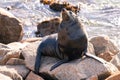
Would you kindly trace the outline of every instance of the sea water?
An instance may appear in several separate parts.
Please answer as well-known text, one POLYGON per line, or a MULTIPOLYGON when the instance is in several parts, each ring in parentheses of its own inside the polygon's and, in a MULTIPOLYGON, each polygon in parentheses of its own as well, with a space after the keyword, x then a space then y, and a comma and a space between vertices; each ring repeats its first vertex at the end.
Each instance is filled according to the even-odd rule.
MULTIPOLYGON (((88 34, 89 37, 97 36, 102 35, 108 35, 113 42, 115 42, 120 48, 120 0, 64 0, 69 2, 75 5, 80 6, 81 10, 80 11, 77 15, 82 21, 83 23, 86 27, 88 34)), ((23 39, 26 38, 36 37, 35 36, 35 32, 37 29, 37 27, 36 27, 38 23, 43 21, 44 20, 52 18, 60 15, 60 13, 59 12, 55 12, 50 9, 48 5, 45 5, 41 4, 39 0, 0 0, 0 7, 4 8, 5 9, 10 8, 9 12, 10 12, 20 19, 22 21, 24 29, 24 34, 25 34, 23 39)), ((63 0, 57 0, 60 1, 65 1, 63 0)))

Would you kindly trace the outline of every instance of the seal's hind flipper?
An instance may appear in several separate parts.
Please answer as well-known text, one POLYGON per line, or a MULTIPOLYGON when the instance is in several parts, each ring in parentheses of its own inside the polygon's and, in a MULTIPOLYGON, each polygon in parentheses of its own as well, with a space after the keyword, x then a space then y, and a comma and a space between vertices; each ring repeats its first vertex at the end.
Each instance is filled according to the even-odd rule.
POLYGON ((98 61, 99 62, 103 64, 106 64, 108 62, 104 60, 103 59, 98 57, 94 55, 89 53, 85 53, 85 57, 86 56, 98 61))
POLYGON ((70 60, 66 59, 62 59, 64 60, 61 60, 52 66, 50 70, 51 71, 58 67, 59 66, 64 63, 66 63, 70 60))

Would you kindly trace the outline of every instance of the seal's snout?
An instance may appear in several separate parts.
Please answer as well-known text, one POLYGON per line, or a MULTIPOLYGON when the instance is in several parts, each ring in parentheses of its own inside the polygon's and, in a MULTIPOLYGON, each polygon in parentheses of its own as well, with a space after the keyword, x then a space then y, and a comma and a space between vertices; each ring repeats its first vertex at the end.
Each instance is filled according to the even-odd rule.
POLYGON ((61 16, 63 21, 66 21, 70 19, 69 12, 70 11, 67 11, 64 7, 61 12, 61 16))
POLYGON ((65 12, 67 10, 64 8, 63 7, 62 12, 65 12))

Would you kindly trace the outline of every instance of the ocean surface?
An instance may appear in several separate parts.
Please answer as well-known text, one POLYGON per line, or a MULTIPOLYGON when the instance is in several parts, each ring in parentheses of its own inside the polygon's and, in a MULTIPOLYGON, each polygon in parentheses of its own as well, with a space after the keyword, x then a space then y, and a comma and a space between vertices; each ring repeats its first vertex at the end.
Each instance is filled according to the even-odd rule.
MULTIPOLYGON (((83 23, 86 27, 88 34, 89 38, 94 36, 103 35, 108 35, 113 42, 120 48, 120 0, 57 0, 60 1, 67 1, 71 3, 72 4, 77 5, 79 6, 80 4, 81 9, 79 13, 77 15, 82 21, 83 23)), ((0 7, 1 7, 5 9, 10 8, 9 12, 10 12, 20 19, 22 21, 24 28, 24 32, 25 34, 23 39, 28 38, 35 37, 35 34, 34 34, 37 29, 36 25, 40 22, 44 21, 42 20, 47 20, 54 17, 60 16, 60 14, 58 11, 57 13, 51 10, 48 5, 45 5, 41 4, 39 0, 0 0, 0 7)))

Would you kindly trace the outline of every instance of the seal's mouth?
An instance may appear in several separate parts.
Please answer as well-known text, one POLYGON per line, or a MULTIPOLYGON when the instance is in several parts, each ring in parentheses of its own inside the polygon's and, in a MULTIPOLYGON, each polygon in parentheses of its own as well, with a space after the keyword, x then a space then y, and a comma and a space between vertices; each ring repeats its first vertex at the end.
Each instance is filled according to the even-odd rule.
POLYGON ((64 8, 63 7, 61 14, 62 12, 62 17, 63 21, 67 21, 72 20, 74 21, 76 19, 73 19, 77 16, 71 11, 68 11, 64 8))
POLYGON ((68 11, 64 8, 63 7, 62 12, 65 12, 68 11))

